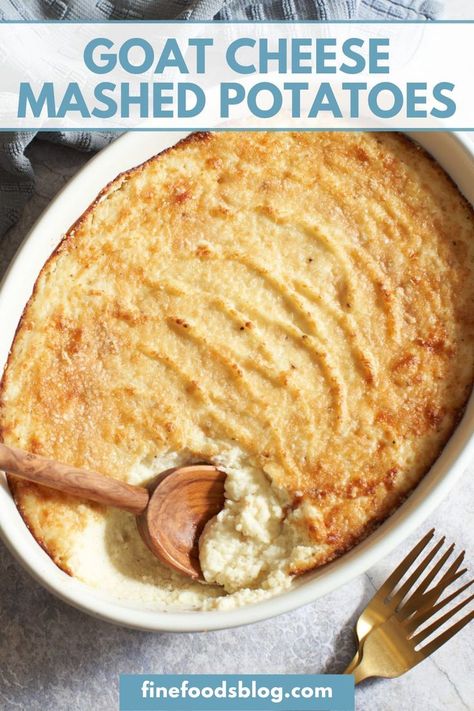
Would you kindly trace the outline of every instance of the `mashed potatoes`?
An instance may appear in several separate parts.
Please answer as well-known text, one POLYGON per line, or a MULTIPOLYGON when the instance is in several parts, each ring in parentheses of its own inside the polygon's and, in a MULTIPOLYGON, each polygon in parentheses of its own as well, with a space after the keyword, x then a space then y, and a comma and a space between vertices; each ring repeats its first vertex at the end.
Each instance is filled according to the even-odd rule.
POLYGON ((269 476, 246 461, 243 453, 235 449, 223 455, 214 458, 214 463, 227 473, 225 507, 207 526, 200 539, 200 560, 206 582, 219 584, 230 594, 245 588, 281 589, 288 586, 291 578, 288 571, 310 563, 315 554, 314 545, 303 529, 295 525, 297 516, 291 511, 290 500, 286 491, 272 486, 269 476))

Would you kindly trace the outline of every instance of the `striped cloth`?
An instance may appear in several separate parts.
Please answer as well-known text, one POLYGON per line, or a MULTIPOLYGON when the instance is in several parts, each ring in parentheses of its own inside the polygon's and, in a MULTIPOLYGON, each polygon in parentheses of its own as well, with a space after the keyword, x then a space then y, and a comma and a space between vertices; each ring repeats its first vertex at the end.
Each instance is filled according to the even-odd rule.
MULTIPOLYGON (((329 20, 338 19, 395 20, 435 19, 441 9, 441 3, 435 0, 81 0, 0 0, 0 20, 152 20, 169 19, 192 20, 329 20)), ((17 221, 26 202, 33 193, 35 184, 34 171, 30 161, 25 155, 25 149, 35 138, 35 132, 19 132, 15 133, 0 133, 0 236, 17 221)), ((38 134, 37 138, 67 145, 82 151, 96 151, 112 140, 114 134, 95 132, 50 132, 38 134)))

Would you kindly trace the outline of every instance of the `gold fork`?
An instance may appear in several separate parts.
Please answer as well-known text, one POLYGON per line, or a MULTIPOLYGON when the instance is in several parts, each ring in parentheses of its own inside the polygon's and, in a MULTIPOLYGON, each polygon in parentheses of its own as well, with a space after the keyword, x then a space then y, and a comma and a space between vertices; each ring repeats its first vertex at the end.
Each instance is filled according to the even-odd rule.
POLYGON ((454 608, 426 628, 419 630, 429 619, 470 586, 474 581, 469 582, 440 602, 437 602, 445 590, 466 572, 466 568, 458 570, 465 555, 461 553, 432 588, 428 589, 453 552, 454 545, 450 546, 424 578, 425 571, 445 542, 444 537, 433 547, 397 591, 397 586, 434 535, 434 528, 411 551, 374 596, 360 617, 356 626, 359 648, 354 658, 346 669, 345 674, 353 673, 356 683, 370 676, 395 677, 409 670, 437 649, 474 618, 472 612, 421 649, 416 648, 473 599, 474 595, 464 600, 454 608), (417 581, 421 581, 416 588, 412 591, 417 581))

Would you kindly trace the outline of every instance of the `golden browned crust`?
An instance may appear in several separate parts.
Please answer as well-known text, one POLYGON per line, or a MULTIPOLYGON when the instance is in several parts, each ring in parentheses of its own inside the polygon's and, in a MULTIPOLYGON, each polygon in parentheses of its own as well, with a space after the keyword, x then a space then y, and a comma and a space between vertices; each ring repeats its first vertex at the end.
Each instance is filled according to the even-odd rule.
MULTIPOLYGON (((401 503, 438 456, 457 423, 472 388, 474 365, 474 216, 443 170, 415 145, 397 134, 250 133, 196 134, 109 184, 71 229, 43 270, 18 330, 2 384, 0 404, 0 432, 5 441, 80 466, 90 466, 125 480, 135 465, 170 450, 188 450, 206 459, 234 442, 292 496, 295 507, 308 506, 300 523, 319 550, 311 565, 321 565, 349 548, 401 503)), ((32 532, 62 568, 69 570, 69 537, 81 531, 90 516, 102 516, 101 509, 11 478, 10 483, 18 505, 32 532)))

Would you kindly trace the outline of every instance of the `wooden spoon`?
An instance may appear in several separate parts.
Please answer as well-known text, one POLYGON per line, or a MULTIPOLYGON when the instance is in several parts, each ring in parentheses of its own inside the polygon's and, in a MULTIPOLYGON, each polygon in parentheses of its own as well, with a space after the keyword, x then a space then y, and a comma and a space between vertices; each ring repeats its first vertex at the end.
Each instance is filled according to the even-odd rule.
POLYGON ((24 479, 86 499, 125 510, 137 516, 137 526, 141 536, 148 547, 163 563, 196 580, 203 580, 199 559, 198 541, 205 524, 224 507, 224 486, 226 474, 212 465, 197 464, 168 470, 159 475, 149 488, 131 485, 95 472, 74 468, 0 443, 0 469, 24 479))

